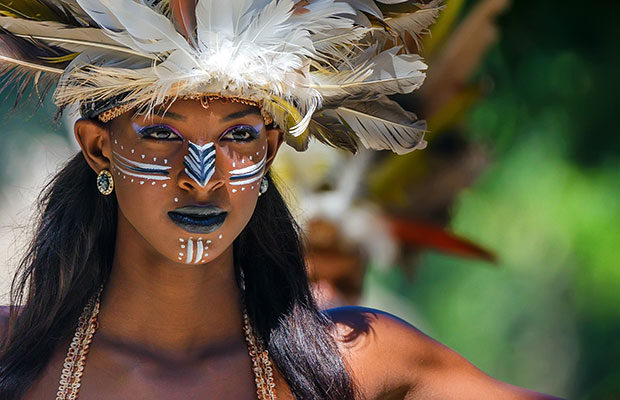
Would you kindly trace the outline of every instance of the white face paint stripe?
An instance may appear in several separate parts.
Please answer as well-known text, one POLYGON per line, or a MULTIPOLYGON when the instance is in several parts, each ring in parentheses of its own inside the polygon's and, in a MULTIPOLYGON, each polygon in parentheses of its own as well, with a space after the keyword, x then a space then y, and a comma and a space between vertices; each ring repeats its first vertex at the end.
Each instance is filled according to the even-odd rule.
POLYGON ((255 182, 263 178, 261 173, 253 178, 245 180, 237 181, 230 181, 229 183, 232 185, 238 186, 239 185, 245 185, 250 183, 255 182))
MULTIPOLYGON (((188 158, 186 167, 187 165, 186 171, 188 168, 193 170, 198 171, 200 170, 200 166, 192 159, 189 159, 188 158)), ((214 166, 215 162, 214 158, 213 160, 206 165, 205 170, 209 170, 210 168, 214 166)))
POLYGON ((213 175, 215 170, 215 165, 216 151, 214 142, 207 143, 201 146, 189 141, 188 153, 184 157, 185 173, 196 182, 199 186, 204 188, 213 175))
POLYGON ((203 253, 203 244, 202 240, 198 240, 197 242, 197 246, 196 255, 194 261, 195 263, 200 261, 202 257, 203 253))
POLYGON ((193 240, 191 239, 189 239, 187 245, 187 253, 186 262, 187 264, 191 263, 193 255, 193 240))
POLYGON ((180 245, 179 260, 184 260, 184 264, 198 264, 205 261, 208 256, 206 252, 209 248, 208 244, 210 244, 212 240, 203 240, 202 238, 196 239, 191 238, 187 239, 179 238, 180 245))
POLYGON ((113 161, 114 167, 125 175, 128 175, 136 178, 157 181, 169 180, 167 169, 168 171, 172 167, 155 164, 143 163, 131 160, 114 151, 113 153, 114 159, 113 161))
POLYGON ((153 170, 159 170, 164 171, 169 170, 172 168, 169 166, 165 166, 157 164, 143 163, 131 160, 123 156, 116 152, 113 152, 114 156, 118 158, 128 164, 136 167, 153 170))
POLYGON ((259 163, 244 168, 232 170, 229 173, 232 175, 238 175, 249 174, 259 170, 265 165, 266 159, 266 155, 268 154, 265 154, 261 161, 259 163))
POLYGON ((115 165, 115 168, 127 175, 135 177, 142 179, 161 180, 167 180, 171 179, 167 176, 151 175, 138 174, 124 169, 117 165, 115 165))
POLYGON ((266 152, 262 159, 259 163, 243 168, 230 171, 230 178, 229 183, 234 186, 246 185, 257 181, 262 179, 263 173, 266 163, 266 157, 267 155, 266 152))
POLYGON ((193 180, 197 182, 199 186, 204 188, 208 182, 215 172, 214 169, 209 172, 205 177, 204 184, 195 179, 191 172, 186 167, 185 170, 186 174, 192 178, 193 180))

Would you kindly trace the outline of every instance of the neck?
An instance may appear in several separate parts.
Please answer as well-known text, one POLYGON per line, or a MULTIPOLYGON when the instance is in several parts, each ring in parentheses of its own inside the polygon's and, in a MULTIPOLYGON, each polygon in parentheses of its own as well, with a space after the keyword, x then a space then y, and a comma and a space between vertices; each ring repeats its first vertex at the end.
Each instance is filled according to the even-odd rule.
POLYGON ((233 338, 243 341, 241 304, 238 287, 235 282, 232 245, 211 263, 200 265, 184 265, 173 262, 156 253, 133 229, 125 219, 119 215, 119 231, 117 237, 116 250, 111 274, 102 296, 99 320, 101 334, 154 349, 190 353, 197 349, 228 342, 233 338))

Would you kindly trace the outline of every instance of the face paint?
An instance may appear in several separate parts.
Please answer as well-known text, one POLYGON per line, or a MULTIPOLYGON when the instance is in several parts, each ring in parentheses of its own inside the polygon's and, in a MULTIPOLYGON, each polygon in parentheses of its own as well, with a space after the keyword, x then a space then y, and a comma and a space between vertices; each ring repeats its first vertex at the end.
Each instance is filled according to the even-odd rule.
POLYGON ((230 176, 229 179, 231 185, 244 185, 255 182, 262 178, 263 173, 266 161, 266 152, 262 159, 259 163, 246 167, 229 171, 230 176))
POLYGON ((189 144, 188 153, 184 158, 185 173, 194 180, 199 186, 204 188, 214 173, 215 169, 215 161, 216 151, 215 144, 212 142, 200 146, 188 140, 189 144))
POLYGON ((209 249, 208 243, 211 241, 204 242, 203 238, 193 239, 195 238, 190 238, 186 240, 179 238, 181 251, 178 254, 178 260, 183 262, 187 264, 195 264, 200 262, 205 261, 208 256, 207 250, 209 249))
POLYGON ((168 180, 170 179, 168 170, 172 167, 162 165, 138 162, 129 159, 116 152, 113 152, 114 156, 114 167, 126 175, 142 179, 148 179, 156 181, 168 180))

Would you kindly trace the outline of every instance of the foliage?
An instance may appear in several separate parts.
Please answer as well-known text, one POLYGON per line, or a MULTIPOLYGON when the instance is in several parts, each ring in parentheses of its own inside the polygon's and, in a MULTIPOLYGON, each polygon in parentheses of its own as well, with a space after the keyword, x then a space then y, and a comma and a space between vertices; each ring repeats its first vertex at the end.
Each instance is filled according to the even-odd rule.
POLYGON ((385 272, 373 270, 368 284, 388 287, 408 299, 421 316, 418 324, 434 337, 458 351, 492 376, 524 387, 576 399, 615 399, 620 397, 620 289, 618 245, 620 241, 620 203, 617 196, 620 183, 620 139, 614 119, 620 79, 615 75, 620 56, 617 50, 620 28, 615 21, 620 5, 612 2, 597 12, 586 12, 583 2, 570 1, 514 2, 511 11, 501 19, 502 38, 478 73, 477 79, 490 77, 496 89, 470 113, 469 127, 474 139, 487 145, 494 157, 494 163, 474 187, 462 194, 453 212, 453 230, 499 253, 499 267, 432 254, 424 255, 412 284, 406 284, 398 268, 385 272))

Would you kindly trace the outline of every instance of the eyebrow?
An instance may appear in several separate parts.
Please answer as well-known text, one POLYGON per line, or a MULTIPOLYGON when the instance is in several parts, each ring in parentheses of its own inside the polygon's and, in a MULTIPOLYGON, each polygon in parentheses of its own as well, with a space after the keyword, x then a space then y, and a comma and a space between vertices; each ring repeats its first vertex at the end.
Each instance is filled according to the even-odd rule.
MULTIPOLYGON (((260 110, 254 107, 252 107, 247 109, 232 113, 227 116, 222 118, 221 120, 226 122, 244 117, 248 115, 255 115, 262 116, 260 110)), ((186 117, 180 114, 160 108, 153 110, 154 114, 163 118, 167 118, 184 121, 186 120, 186 117)))
POLYGON ((163 118, 167 118, 177 120, 185 121, 186 117, 180 114, 160 108, 161 109, 157 109, 153 110, 154 114, 163 118))
POLYGON ((251 107, 228 115, 228 116, 221 118, 222 121, 229 121, 237 119, 244 117, 248 115, 257 115, 262 116, 260 110, 254 107, 251 107))

